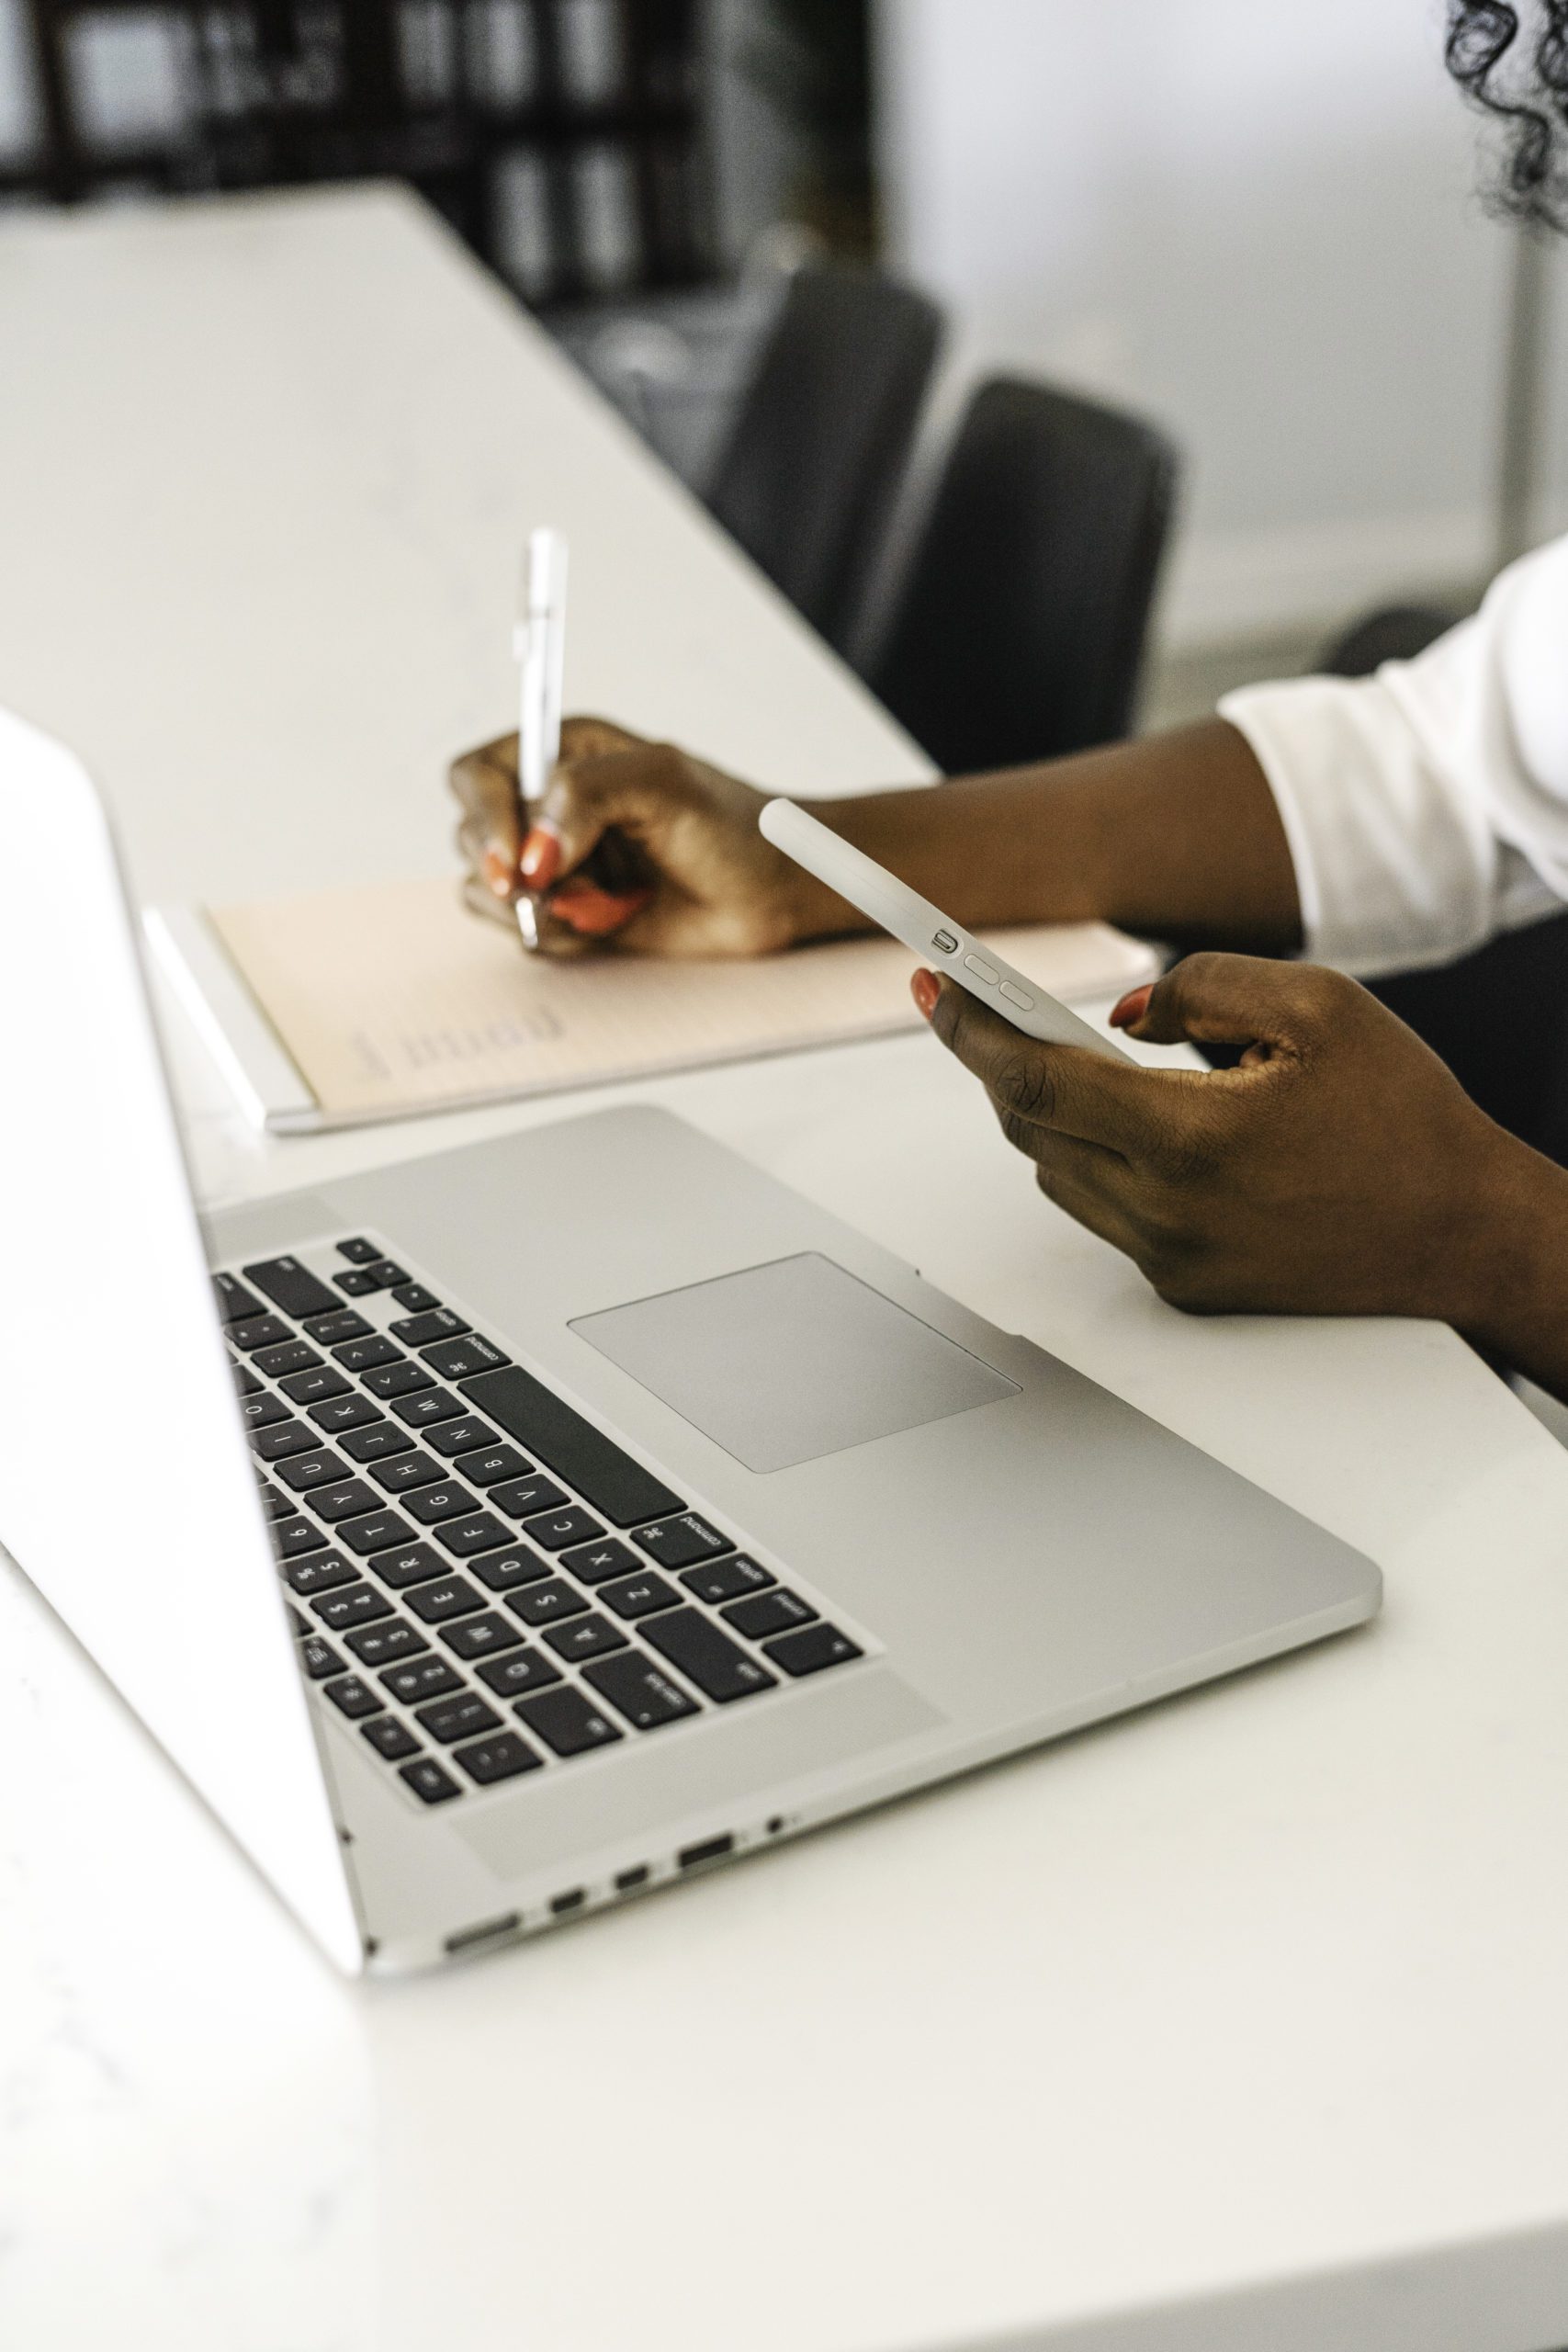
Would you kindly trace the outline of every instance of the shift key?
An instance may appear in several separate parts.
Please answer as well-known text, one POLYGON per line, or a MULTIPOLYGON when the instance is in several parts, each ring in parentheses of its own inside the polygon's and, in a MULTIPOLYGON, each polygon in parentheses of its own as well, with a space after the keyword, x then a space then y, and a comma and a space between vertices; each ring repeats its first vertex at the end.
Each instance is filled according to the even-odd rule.
POLYGON ((637 1624, 638 1634, 717 1703, 728 1703, 775 1684, 776 1679, 696 1610, 684 1608, 646 1618, 637 1624))

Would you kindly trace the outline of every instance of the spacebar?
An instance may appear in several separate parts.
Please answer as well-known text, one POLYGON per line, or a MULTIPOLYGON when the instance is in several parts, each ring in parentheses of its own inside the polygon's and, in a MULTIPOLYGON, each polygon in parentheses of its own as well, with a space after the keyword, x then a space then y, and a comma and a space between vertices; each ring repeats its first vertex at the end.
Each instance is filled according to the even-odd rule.
POLYGON ((684 1502, 615 1442, 526 1373, 513 1365, 458 1382, 463 1393, 532 1453, 570 1485, 613 1524, 623 1528, 684 1510, 684 1502))

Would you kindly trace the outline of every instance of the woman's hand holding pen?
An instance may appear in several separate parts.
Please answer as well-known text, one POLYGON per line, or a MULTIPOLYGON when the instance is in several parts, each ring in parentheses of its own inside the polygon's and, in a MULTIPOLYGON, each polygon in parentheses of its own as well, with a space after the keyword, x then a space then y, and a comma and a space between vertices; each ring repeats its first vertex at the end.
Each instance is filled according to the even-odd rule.
POLYGON ((682 957, 729 957, 768 953, 813 935, 864 928, 863 919, 766 842, 757 831, 756 817, 767 796, 671 746, 649 742, 604 720, 577 717, 563 725, 560 759, 525 835, 518 792, 516 736, 504 737, 454 762, 449 781, 464 812, 457 837, 468 869, 464 893, 470 907, 511 923, 520 890, 536 898, 539 951, 559 956, 605 949, 682 957))

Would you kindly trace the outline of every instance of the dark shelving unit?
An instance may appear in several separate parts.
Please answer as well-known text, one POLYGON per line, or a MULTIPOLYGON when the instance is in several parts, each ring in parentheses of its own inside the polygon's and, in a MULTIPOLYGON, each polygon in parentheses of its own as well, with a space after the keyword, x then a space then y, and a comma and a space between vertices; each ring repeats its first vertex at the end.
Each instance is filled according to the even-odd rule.
POLYGON ((715 274, 715 235, 695 0, 222 0, 222 5, 148 6, 147 0, 23 0, 32 51, 39 132, 29 153, 0 165, 0 190, 70 204, 129 189, 170 194, 288 187, 391 175, 418 187, 483 258, 536 305, 702 283, 715 274), (144 32, 151 19, 174 65, 178 96, 167 127, 122 139, 91 123, 85 51, 116 18, 134 16, 144 32))

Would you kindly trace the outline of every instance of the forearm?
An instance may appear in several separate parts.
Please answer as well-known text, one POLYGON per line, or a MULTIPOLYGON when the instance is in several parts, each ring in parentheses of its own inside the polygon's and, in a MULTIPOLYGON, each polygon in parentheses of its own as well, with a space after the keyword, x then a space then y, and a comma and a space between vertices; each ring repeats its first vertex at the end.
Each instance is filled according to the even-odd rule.
MULTIPOLYGON (((1301 918, 1292 862, 1272 794, 1247 740, 1226 721, 1213 721, 1028 768, 852 800, 814 803, 814 813, 970 928, 1095 919, 1190 946, 1215 944, 1283 953, 1301 944, 1301 918)), ((812 932, 863 927, 859 917, 827 895, 807 918, 812 932)))
POLYGON ((1495 1148, 1476 1194, 1477 1218, 1485 1238, 1469 1256, 1473 1271, 1450 1319, 1490 1356, 1568 1404, 1568 1171, 1501 1130, 1495 1130, 1495 1148))

